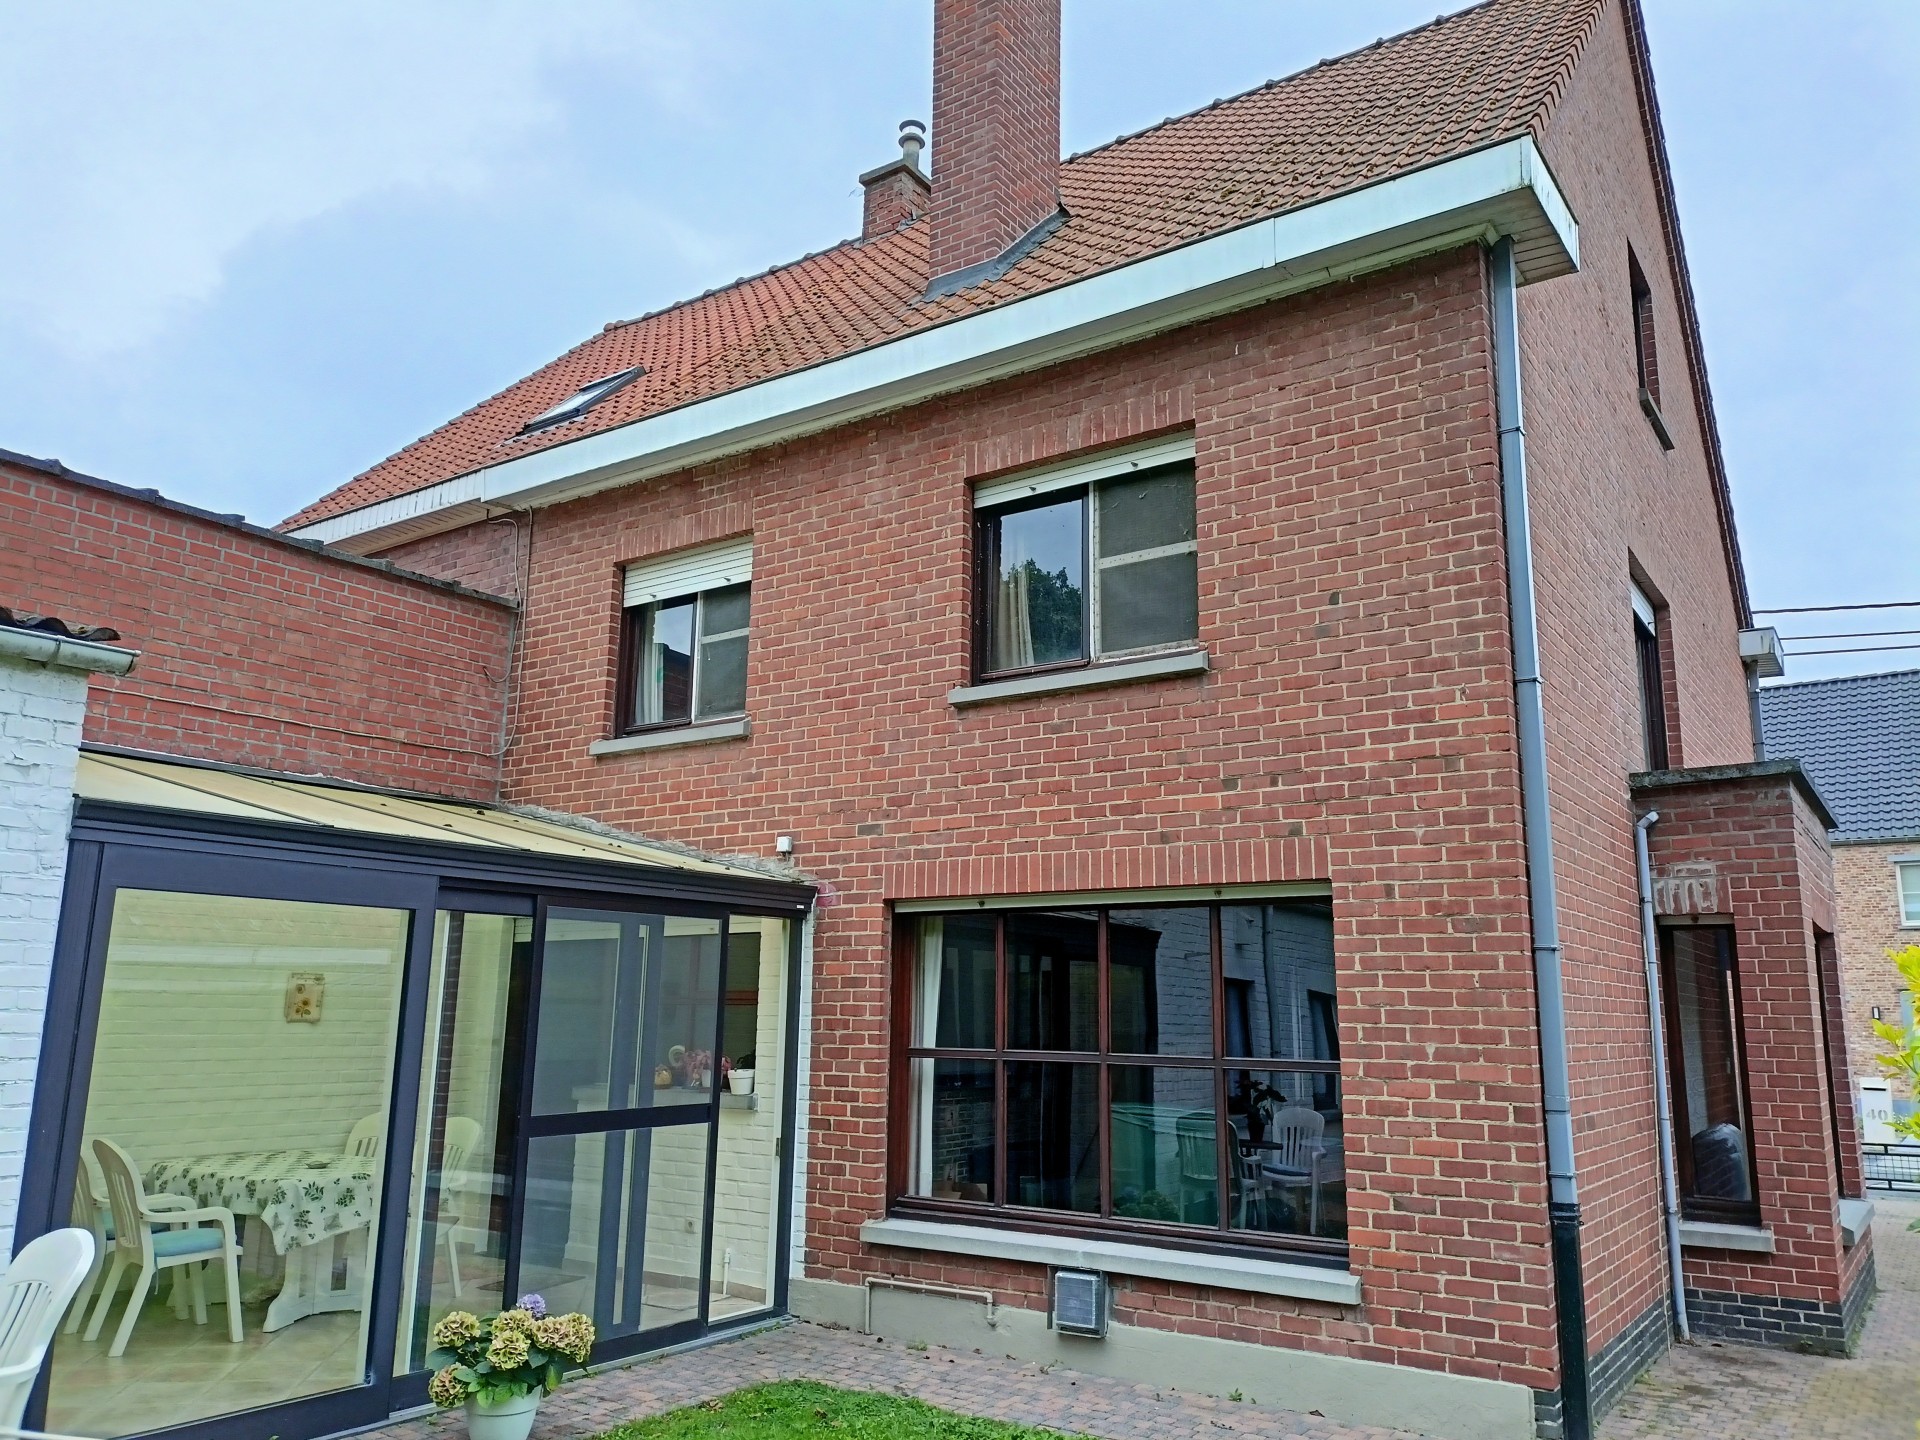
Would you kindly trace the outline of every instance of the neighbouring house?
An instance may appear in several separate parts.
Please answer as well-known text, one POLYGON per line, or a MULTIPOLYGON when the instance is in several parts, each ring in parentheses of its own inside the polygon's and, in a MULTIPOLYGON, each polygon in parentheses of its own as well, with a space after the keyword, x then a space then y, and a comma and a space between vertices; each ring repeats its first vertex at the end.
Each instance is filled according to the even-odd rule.
MULTIPOLYGON (((0 599, 114 625, 142 655, 130 677, 95 683, 23 1180, 21 1234, 87 1213, 85 1157, 132 1137, 150 1186, 236 1207, 272 1339, 315 1363, 170 1388, 147 1371, 98 1398, 115 1330, 63 1340, 44 1418, 80 1413, 114 1433, 325 1435, 423 1400, 425 1326, 529 1289, 593 1312, 608 1361, 794 1314, 1454 1437, 1581 1436, 1676 1332, 1845 1352, 1874 1284, 1837 990, 1831 815, 1797 763, 1756 757, 1755 690, 1780 653, 1750 613, 1638 7, 1630 0, 1495 0, 1062 162, 1058 0, 934 0, 933 117, 868 173, 857 239, 603 332, 291 517, 280 537, 18 460, 4 520, 40 547, 0 576, 0 599), (306 1191, 282 1153, 316 1165, 317 1213, 254 1197, 306 1191), (216 999, 180 1018, 158 999, 193 986, 216 999)), ((130 1346, 207 1353, 229 1342, 167 1313, 168 1295, 123 1322, 130 1346)))
POLYGON ((1873 1020, 1912 1025, 1913 1001, 1887 957, 1891 950, 1920 944, 1920 668, 1894 672, 1770 686, 1760 691, 1760 711, 1768 753, 1798 759, 1834 812, 1835 825, 1831 834, 1838 905, 1836 929, 1848 1055, 1853 1075, 1893 1086, 1892 1105, 1903 1114, 1911 1111, 1914 1098, 1877 1064, 1873 1020))

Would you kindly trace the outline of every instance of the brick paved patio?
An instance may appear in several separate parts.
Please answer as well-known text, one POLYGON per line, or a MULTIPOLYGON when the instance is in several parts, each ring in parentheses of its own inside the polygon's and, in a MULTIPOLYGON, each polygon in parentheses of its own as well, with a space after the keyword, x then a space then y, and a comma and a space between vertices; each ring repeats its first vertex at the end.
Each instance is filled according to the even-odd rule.
MULTIPOLYGON (((1117 1440, 1219 1440, 1223 1431, 1284 1440, 1418 1440, 1406 1432, 1337 1424, 1321 1417, 1143 1386, 961 1350, 912 1350, 845 1331, 798 1323, 614 1371, 571 1385, 544 1405, 534 1440, 571 1440, 770 1379, 807 1378, 854 1388, 903 1393, 952 1410, 1117 1440)), ((1601 1428, 1602 1440, 1914 1440, 1920 1412, 1920 1238, 1903 1227, 1920 1214, 1920 1202, 1881 1199, 1874 1227, 1880 1285, 1858 1359, 1838 1360, 1712 1343, 1677 1349, 1632 1387, 1601 1428)), ((376 1433, 374 1440, 448 1440, 465 1432, 457 1412, 397 1424, 376 1433)))
POLYGON ((1920 1202, 1877 1196, 1873 1235, 1880 1293, 1872 1305, 1857 1359, 1834 1359, 1710 1342, 1676 1349, 1630 1389, 1600 1429, 1600 1440, 1852 1440, 1915 1440, 1920 1411, 1920 1236, 1906 1231, 1907 1222, 1920 1217, 1920 1202))
MULTIPOLYGON (((802 1377, 852 1388, 905 1394, 954 1411, 1119 1440, 1219 1440, 1226 1433, 1305 1440, 1421 1440, 1404 1431, 1336 1424, 1317 1416, 1169 1391, 962 1350, 914 1350, 847 1331, 800 1323, 616 1370, 568 1386, 543 1405, 533 1440, 567 1440, 601 1433, 625 1421, 682 1407, 759 1382, 802 1377)), ((464 1433, 464 1422, 456 1411, 385 1428, 369 1440, 447 1440, 464 1433)))

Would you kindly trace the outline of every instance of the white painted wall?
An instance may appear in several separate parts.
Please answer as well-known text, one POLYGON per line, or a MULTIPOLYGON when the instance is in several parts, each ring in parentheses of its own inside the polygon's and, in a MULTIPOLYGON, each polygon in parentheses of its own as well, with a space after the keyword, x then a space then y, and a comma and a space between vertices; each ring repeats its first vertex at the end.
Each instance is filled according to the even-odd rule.
POLYGON ((74 777, 87 698, 88 675, 83 671, 0 658, 0 1254, 10 1254, 66 866, 74 777))
POLYGON ((292 1148, 341 1149, 356 1121, 388 1110, 408 924, 405 911, 128 890, 117 896, 108 949, 85 1133, 116 1140, 141 1163, 214 1153, 292 1148), (291 1022, 285 1017, 288 980, 296 973, 326 977, 318 1023, 291 1022))

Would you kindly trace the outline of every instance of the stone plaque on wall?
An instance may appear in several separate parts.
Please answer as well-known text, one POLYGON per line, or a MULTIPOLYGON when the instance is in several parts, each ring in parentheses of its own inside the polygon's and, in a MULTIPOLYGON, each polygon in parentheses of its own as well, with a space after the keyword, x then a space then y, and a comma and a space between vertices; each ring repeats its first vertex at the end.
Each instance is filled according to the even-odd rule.
POLYGON ((1708 862, 1688 862, 1656 869, 1653 878, 1653 893, 1656 913, 1663 915, 1694 915, 1722 913, 1717 866, 1708 862))

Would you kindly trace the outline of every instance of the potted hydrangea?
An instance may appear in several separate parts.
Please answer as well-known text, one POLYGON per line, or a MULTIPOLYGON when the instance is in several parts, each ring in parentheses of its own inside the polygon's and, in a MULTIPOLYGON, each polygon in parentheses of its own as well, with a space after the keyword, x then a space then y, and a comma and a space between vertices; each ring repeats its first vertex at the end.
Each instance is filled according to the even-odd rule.
POLYGON ((428 1397, 442 1409, 464 1404, 472 1440, 527 1440, 541 1397, 557 1389, 568 1368, 586 1364, 595 1340, 594 1325, 585 1314, 549 1315, 543 1299, 535 1293, 522 1296, 515 1306, 484 1320, 462 1310, 449 1313, 433 1328, 429 1362, 437 1368, 428 1385, 428 1397))

